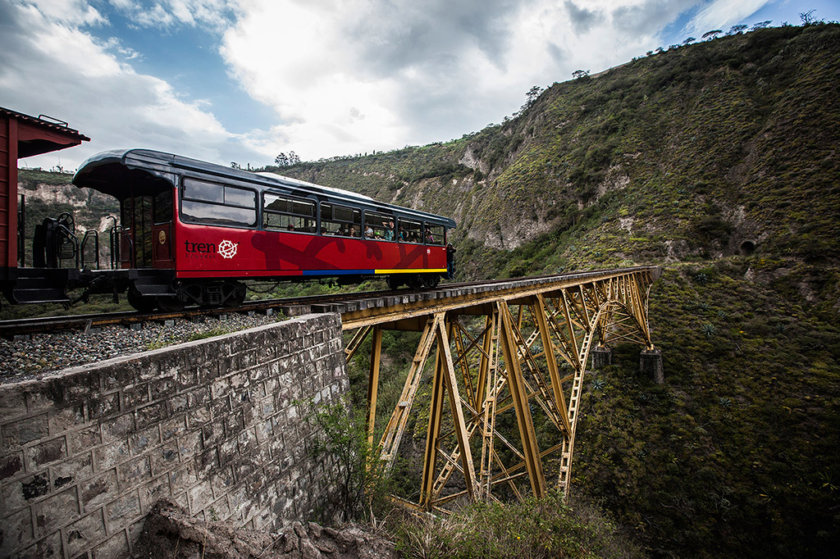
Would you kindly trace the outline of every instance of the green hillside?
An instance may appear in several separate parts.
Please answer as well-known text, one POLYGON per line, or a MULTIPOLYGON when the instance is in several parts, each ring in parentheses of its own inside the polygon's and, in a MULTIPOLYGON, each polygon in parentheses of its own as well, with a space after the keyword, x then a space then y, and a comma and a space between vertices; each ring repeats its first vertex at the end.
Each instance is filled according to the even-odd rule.
POLYGON ((667 384, 660 387, 637 375, 637 347, 614 347, 616 364, 588 380, 576 448, 573 487, 615 513, 653 556, 828 556, 840 547, 840 242, 840 161, 840 25, 821 24, 761 30, 687 46, 631 62, 601 75, 553 84, 512 119, 454 141, 354 158, 335 158, 283 168, 281 173, 456 217, 459 227, 454 236, 461 278, 499 277, 655 263, 666 269, 653 289, 650 312, 655 343, 663 350, 667 384))

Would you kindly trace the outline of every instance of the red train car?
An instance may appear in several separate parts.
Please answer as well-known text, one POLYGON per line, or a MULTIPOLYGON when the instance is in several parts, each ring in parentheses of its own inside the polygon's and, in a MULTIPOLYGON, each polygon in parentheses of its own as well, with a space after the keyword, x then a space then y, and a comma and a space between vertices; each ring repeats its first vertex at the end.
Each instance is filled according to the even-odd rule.
POLYGON ((234 304, 245 298, 245 279, 303 279, 333 277, 343 282, 355 282, 368 277, 385 276, 392 289, 404 283, 414 287, 434 287, 441 277, 451 277, 454 270, 453 251, 447 244, 448 233, 456 225, 452 219, 380 202, 358 194, 267 173, 252 173, 157 151, 135 149, 102 153, 83 163, 72 183, 117 197, 122 207, 116 252, 119 266, 129 274, 108 288, 127 286, 129 302, 139 310, 178 308, 185 304, 214 305, 234 304))
POLYGON ((51 300, 63 300, 64 285, 73 281, 66 270, 52 270, 48 272, 34 271, 23 266, 22 224, 19 220, 19 212, 17 187, 18 179, 18 159, 50 152, 77 145, 90 139, 69 126, 66 122, 42 115, 35 117, 0 107, 0 288, 12 302, 27 302, 51 300))

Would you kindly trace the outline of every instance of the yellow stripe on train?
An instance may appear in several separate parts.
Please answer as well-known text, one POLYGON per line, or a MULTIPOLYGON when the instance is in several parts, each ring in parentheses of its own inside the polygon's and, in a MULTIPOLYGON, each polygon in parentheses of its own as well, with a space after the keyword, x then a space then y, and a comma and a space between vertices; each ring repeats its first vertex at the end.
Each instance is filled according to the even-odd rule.
POLYGON ((383 274, 389 274, 412 273, 444 273, 448 271, 445 267, 440 269, 377 269, 373 271, 378 275, 383 274))

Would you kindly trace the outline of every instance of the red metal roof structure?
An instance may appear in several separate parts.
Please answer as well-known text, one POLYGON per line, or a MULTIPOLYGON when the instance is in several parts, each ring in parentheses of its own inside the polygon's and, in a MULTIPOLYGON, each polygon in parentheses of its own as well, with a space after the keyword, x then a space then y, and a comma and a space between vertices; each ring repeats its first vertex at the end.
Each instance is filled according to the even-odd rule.
POLYGON ((6 271, 17 266, 17 188, 18 176, 17 159, 50 152, 78 145, 83 141, 91 140, 77 131, 68 127, 67 123, 44 115, 34 117, 0 107, 0 276, 5 276, 6 271))

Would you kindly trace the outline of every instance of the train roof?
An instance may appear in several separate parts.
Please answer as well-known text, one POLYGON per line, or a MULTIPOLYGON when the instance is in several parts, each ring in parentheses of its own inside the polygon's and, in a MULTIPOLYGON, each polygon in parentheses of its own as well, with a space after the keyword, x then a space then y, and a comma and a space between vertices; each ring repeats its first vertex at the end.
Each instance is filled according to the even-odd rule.
POLYGON ((118 198, 128 195, 149 194, 159 191, 161 178, 176 185, 176 176, 186 174, 202 175, 217 179, 226 179, 260 186, 265 189, 275 188, 293 193, 313 194, 332 200, 372 209, 389 210, 404 216, 436 222, 450 228, 455 228, 455 222, 450 218, 382 202, 361 194, 337 188, 320 185, 273 173, 245 171, 173 154, 147 149, 108 150, 95 155, 85 161, 75 175, 72 183, 81 188, 91 188, 118 198), (149 181, 149 174, 155 177, 149 181))

